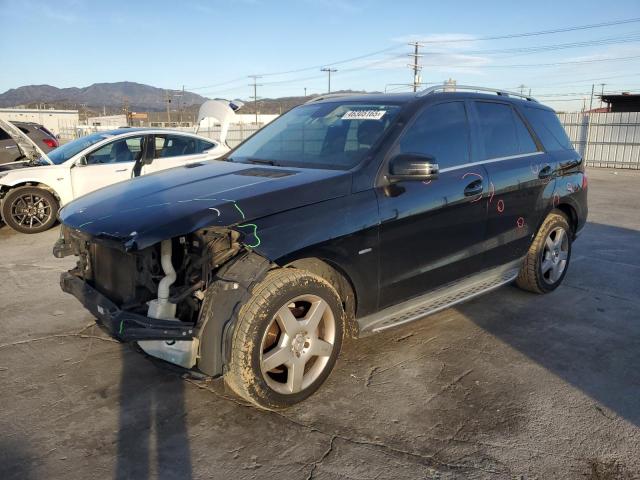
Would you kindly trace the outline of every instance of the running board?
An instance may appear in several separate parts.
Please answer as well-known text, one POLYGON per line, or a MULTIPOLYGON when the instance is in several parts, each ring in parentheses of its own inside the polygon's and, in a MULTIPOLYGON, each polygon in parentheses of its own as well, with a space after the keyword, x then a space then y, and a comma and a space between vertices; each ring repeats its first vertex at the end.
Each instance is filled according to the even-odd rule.
POLYGON ((419 319, 490 291, 513 281, 517 276, 522 263, 522 259, 517 260, 464 278, 433 290, 421 296, 387 308, 371 315, 357 319, 360 337, 369 335, 419 319))

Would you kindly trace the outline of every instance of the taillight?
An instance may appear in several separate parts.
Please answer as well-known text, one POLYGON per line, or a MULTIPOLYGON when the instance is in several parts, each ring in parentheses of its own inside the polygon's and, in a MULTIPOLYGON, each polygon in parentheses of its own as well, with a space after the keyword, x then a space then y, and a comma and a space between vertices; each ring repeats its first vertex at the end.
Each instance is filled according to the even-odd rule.
POLYGON ((583 190, 587 189, 588 183, 587 175, 586 172, 583 172, 582 183, 582 188, 583 190))
POLYGON ((49 148, 56 148, 58 147, 58 143, 57 140, 50 138, 44 138, 43 141, 49 148))

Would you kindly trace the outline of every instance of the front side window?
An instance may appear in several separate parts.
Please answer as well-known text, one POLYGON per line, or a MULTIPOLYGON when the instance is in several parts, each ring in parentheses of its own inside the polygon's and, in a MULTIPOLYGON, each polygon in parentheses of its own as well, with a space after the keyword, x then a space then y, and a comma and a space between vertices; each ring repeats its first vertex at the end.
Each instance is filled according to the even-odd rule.
POLYGON ((201 152, 198 147, 199 140, 195 138, 178 135, 167 134, 165 135, 155 135, 155 153, 154 158, 163 158, 197 154, 201 152))
POLYGON ((141 158, 144 150, 144 136, 135 136, 117 140, 109 143, 99 148, 86 156, 86 165, 92 165, 107 164, 128 162, 132 162, 141 158))
POLYGON ((358 164, 377 141, 381 139, 400 110, 400 105, 346 102, 344 103, 332 102, 305 105, 295 108, 269 124, 255 134, 236 149, 229 160, 237 162, 256 163, 313 168, 349 169, 358 164))
POLYGON ((418 115, 416 119, 403 134, 399 143, 399 153, 412 153, 430 156, 434 158, 440 169, 457 166, 469 162, 469 131, 466 110, 463 102, 450 102, 430 106, 418 115))
POLYGON ((510 105, 506 104, 490 102, 474 102, 478 113, 481 138, 480 142, 484 150, 482 160, 537 152, 537 147, 526 126, 510 105))

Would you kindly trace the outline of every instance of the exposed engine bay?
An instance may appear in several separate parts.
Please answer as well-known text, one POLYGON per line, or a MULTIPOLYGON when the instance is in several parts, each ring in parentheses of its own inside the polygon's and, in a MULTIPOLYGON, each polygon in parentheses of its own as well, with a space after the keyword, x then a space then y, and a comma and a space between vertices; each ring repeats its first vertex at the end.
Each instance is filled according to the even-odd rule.
MULTIPOLYGON (((223 228, 211 228, 199 230, 188 235, 166 240, 142 250, 126 252, 103 239, 85 238, 78 232, 63 227, 61 238, 54 249, 54 254, 59 257, 73 254, 78 257, 76 267, 68 272, 105 297, 121 311, 138 316, 142 319, 156 319, 192 327, 204 327, 199 322, 206 290, 215 280, 215 272, 244 249, 238 240, 240 236, 238 232, 223 228)), ((137 339, 139 346, 149 354, 189 369, 195 365, 199 356, 199 339, 194 333, 193 338, 161 340, 155 339, 137 339)), ((121 322, 119 334, 121 339, 127 339, 125 328, 121 322)))

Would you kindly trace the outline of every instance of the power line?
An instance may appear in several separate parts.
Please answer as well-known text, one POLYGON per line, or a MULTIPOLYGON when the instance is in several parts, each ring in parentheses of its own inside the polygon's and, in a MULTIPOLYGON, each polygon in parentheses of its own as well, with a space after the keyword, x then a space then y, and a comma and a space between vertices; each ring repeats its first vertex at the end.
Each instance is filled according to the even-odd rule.
POLYGON ((557 66, 566 65, 587 64, 601 62, 631 60, 640 58, 637 54, 636 56, 617 57, 611 58, 597 59, 578 61, 557 62, 551 63, 523 64, 493 65, 460 65, 438 64, 427 65, 430 66, 437 67, 460 68, 476 67, 487 68, 509 68, 532 67, 538 67, 557 66))
POLYGON ((545 35, 597 28, 640 22, 640 18, 633 18, 629 19, 605 22, 594 24, 583 25, 563 28, 521 33, 517 33, 495 36, 488 36, 471 38, 443 40, 424 40, 420 43, 427 44, 440 44, 453 43, 470 42, 492 40, 508 39, 526 37, 545 35))

